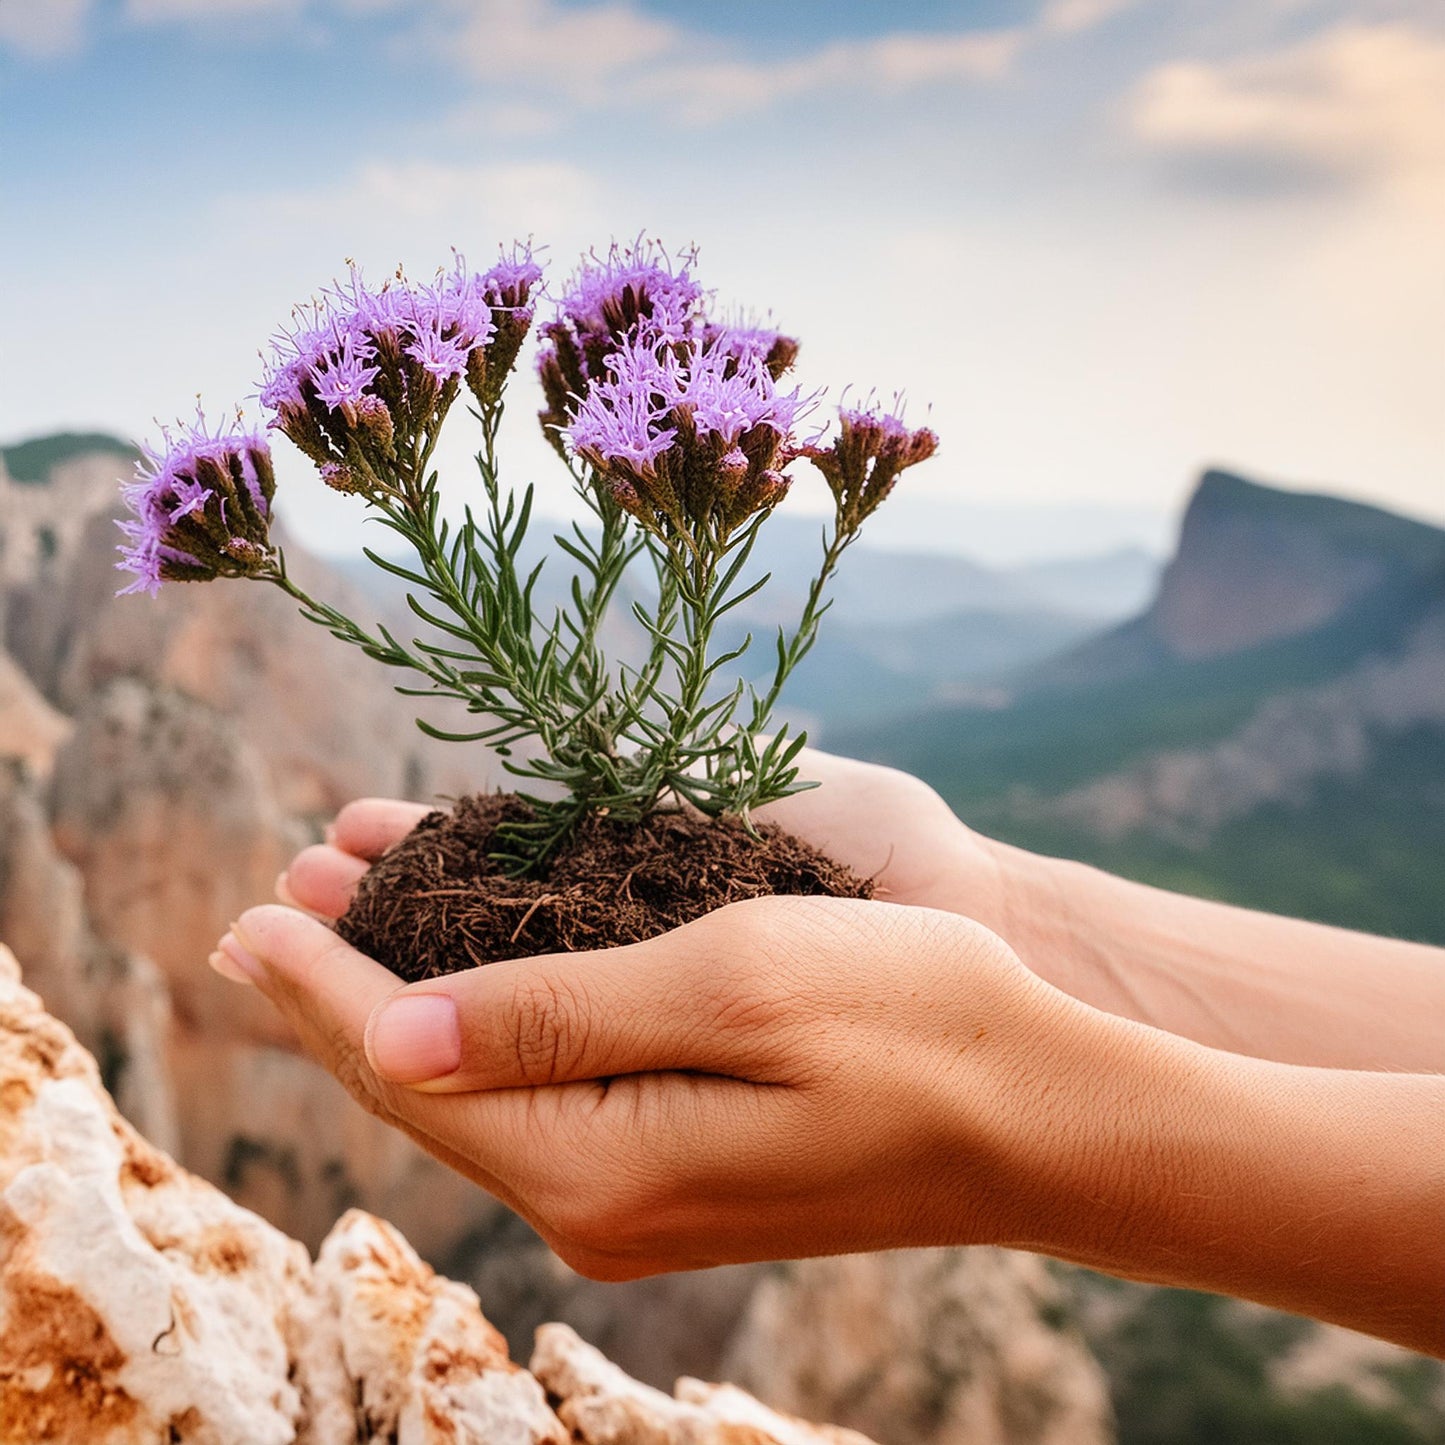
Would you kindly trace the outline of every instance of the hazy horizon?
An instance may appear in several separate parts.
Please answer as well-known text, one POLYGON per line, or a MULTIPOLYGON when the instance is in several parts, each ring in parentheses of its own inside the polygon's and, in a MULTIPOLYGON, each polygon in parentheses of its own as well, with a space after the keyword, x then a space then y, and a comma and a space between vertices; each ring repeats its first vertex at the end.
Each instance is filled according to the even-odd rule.
MULTIPOLYGON (((1217 463, 1274 485, 1327 491, 1445 523, 1445 274, 1431 245, 1445 219, 1445 14, 1426 0, 1225 0, 1063 0, 717 7, 652 0, 60 0, 0 10, 0 83, 6 86, 3 172, 11 224, 0 239, 9 288, 0 356, 0 435, 98 427, 134 437, 193 407, 198 391, 214 416, 254 395, 260 349, 291 307, 356 258, 375 276, 402 260, 423 275, 460 245, 480 265, 516 234, 546 242, 555 287, 584 246, 644 232, 701 249, 700 274, 724 306, 753 307, 802 338, 801 383, 903 392, 942 436, 940 458, 909 481, 911 497, 1026 515, 980 545, 1028 550, 1028 512, 1047 518, 1115 515, 1100 544, 1161 546, 1200 470, 1217 463)), ((281 509, 303 538, 332 552, 356 545, 360 517, 284 448, 281 509)), ((530 423, 536 387, 523 375, 507 424, 507 481, 537 480, 546 512, 569 513, 568 482, 530 423)), ((439 457, 454 498, 469 483, 467 424, 458 417, 439 457)), ((910 546, 901 503, 874 543, 910 546)))

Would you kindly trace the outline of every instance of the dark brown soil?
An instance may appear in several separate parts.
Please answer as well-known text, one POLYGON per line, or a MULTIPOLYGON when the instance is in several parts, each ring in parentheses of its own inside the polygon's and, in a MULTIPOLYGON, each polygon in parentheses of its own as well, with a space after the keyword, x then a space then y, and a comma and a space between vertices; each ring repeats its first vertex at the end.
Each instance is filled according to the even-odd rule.
POLYGON ((639 824, 621 825, 600 817, 587 820, 553 856, 543 877, 519 879, 508 876, 488 857, 497 825, 531 816, 528 806, 511 794, 464 797, 451 812, 433 812, 368 871, 338 929, 346 940, 410 982, 514 957, 616 946, 648 939, 733 901, 776 894, 871 898, 873 884, 772 825, 762 825, 756 839, 739 826, 673 811, 656 813, 639 824))

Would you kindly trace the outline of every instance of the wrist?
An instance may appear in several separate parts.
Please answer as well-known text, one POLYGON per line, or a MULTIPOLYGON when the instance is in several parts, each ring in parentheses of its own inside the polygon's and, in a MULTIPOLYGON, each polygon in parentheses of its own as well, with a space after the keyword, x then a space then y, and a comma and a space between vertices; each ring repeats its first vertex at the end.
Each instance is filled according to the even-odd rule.
POLYGON ((1242 1133, 1250 1131, 1244 1086, 1237 1069, 1244 1061, 1069 999, 1048 1042, 1031 1111, 1026 1184, 1020 1194, 1031 1206, 1007 1243, 1138 1280, 1208 1287, 1199 1270, 1224 1222, 1219 1212, 1249 1184, 1238 1172, 1242 1133))
POLYGON ((982 839, 995 881, 994 918, 983 920, 1011 945, 1031 972, 1075 999, 1098 1003, 1106 962, 1093 942, 1092 920, 1097 911, 1098 895, 1117 880, 1087 865, 1034 853, 993 839, 982 839))
POLYGON ((1232 1295, 1355 1328, 1438 1354, 1445 1345, 1438 1309, 1445 1286, 1445 1168, 1427 1146, 1437 1139, 1445 1080, 1427 1075, 1388 1075, 1274 1063, 1217 1050, 1071 1002, 1062 1025, 1043 1039, 1051 1053, 1027 1118, 1015 1122, 1027 1131, 1015 1183, 1020 1203, 1001 1242, 1131 1279, 1232 1295))

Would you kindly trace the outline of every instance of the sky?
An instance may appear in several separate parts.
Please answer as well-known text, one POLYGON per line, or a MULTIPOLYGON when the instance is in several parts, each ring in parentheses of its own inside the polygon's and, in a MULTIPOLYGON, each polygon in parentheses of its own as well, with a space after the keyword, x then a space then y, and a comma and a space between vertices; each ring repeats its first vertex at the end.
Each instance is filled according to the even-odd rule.
MULTIPOLYGON (((645 232, 677 251, 693 243, 720 307, 753 311, 801 338, 803 385, 904 396, 942 437, 939 458, 914 472, 891 539, 987 551, 989 531, 939 538, 937 516, 1037 518, 1041 552, 1158 538, 1206 464, 1284 485, 1335 491, 1445 523, 1445 9, 1435 0, 908 0, 730 0, 0 0, 0 440, 71 427, 153 436, 153 419, 255 404, 260 349, 291 308, 356 259, 369 275, 428 275, 458 247, 480 268, 517 235, 542 243, 558 288, 584 248, 645 232)), ((356 502, 328 495, 298 458, 281 462, 283 511, 305 540, 328 551, 355 543, 356 502)), ((516 384, 504 442, 510 480, 536 480, 545 511, 568 511, 567 481, 535 435, 530 373, 516 384)), ((472 437, 457 417, 441 452, 450 495, 465 495, 472 437)))

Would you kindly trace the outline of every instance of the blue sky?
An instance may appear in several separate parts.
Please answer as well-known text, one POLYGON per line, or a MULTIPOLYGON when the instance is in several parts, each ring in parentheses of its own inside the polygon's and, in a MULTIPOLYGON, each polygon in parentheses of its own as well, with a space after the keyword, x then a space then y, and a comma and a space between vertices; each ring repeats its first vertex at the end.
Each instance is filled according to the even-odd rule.
MULTIPOLYGON (((354 257, 376 274, 400 262, 425 275, 457 245, 481 263, 516 233, 546 241, 560 280, 581 246, 646 230, 676 246, 695 241, 721 300, 765 310, 804 339, 804 381, 906 391, 919 416, 928 406, 945 448, 914 484, 919 492, 995 506, 1100 503, 1131 517, 1175 508, 1201 465, 1218 461, 1285 484, 1325 486, 1445 521, 1445 265, 1445 14, 1434 0, 1041 0, 1037 3, 721 4, 562 0, 0 0, 0 255, 7 281, 0 328, 0 438, 94 424, 133 434, 203 398, 218 413, 255 390, 258 348, 290 308, 354 257)), ((283 473, 293 521, 322 545, 349 534, 348 516, 295 465, 283 473)), ((566 508, 565 487, 526 423, 531 396, 519 398, 511 452, 554 511, 566 508)), ((449 458, 465 469, 464 427, 449 458)))

